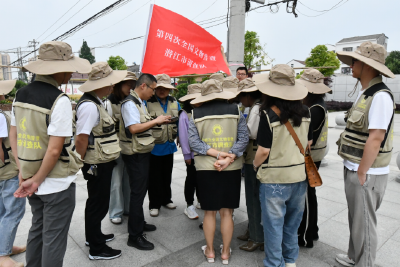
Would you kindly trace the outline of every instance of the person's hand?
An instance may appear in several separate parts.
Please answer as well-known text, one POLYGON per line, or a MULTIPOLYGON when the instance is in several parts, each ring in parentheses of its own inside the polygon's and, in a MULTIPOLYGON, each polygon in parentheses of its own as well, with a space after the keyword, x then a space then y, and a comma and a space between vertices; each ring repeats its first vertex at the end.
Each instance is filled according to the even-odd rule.
POLYGON ((22 174, 20 171, 18 177, 19 181, 19 185, 20 187, 23 181, 24 183, 24 179, 22 178, 22 174))
POLYGON ((236 158, 236 155, 234 154, 228 154, 227 158, 228 157, 230 157, 232 159, 231 162, 232 164, 236 158))
POLYGON ((191 165, 192 160, 191 159, 187 159, 186 161, 185 159, 185 163, 188 165, 191 165))
POLYGON ((359 181, 361 185, 362 187, 366 181, 366 174, 364 174, 357 172, 359 181))
POLYGON ((176 140, 176 144, 180 149, 181 146, 179 141, 179 137, 178 136, 176 140))
POLYGON ((169 123, 171 118, 171 116, 167 116, 162 115, 158 116, 155 120, 156 123, 160 125, 163 124, 169 123))
POLYGON ((37 190, 40 184, 35 181, 34 179, 30 178, 21 183, 20 187, 15 191, 14 196, 14 197, 19 198, 23 198, 29 196, 33 196, 31 195, 38 191, 37 190))
POLYGON ((214 167, 217 171, 221 171, 228 167, 232 162, 232 159, 230 157, 226 157, 225 159, 218 160, 214 163, 214 167))

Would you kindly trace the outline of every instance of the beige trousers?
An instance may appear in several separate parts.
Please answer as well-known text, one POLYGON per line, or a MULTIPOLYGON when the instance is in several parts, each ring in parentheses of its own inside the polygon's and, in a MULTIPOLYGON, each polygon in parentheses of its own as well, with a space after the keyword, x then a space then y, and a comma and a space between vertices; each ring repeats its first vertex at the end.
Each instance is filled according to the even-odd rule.
POLYGON ((380 208, 386 188, 388 179, 388 174, 384 175, 367 175, 367 179, 363 186, 361 186, 358 177, 357 172, 352 171, 344 167, 344 176, 345 190, 348 207, 348 216, 350 235, 348 253, 349 258, 354 259, 356 267, 373 267, 375 261, 378 242, 377 229, 377 222, 376 211, 380 208))

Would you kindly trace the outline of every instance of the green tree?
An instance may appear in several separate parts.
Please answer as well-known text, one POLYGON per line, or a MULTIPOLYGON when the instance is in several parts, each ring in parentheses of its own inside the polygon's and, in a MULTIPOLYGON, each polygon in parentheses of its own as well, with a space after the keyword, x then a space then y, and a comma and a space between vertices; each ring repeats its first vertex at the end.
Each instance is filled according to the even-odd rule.
POLYGON ((83 43, 80 52, 79 57, 82 58, 87 59, 92 65, 95 61, 95 57, 92 54, 90 50, 89 46, 88 46, 86 41, 83 41, 83 43))
POLYGON ((267 54, 264 49, 264 46, 260 44, 260 41, 257 33, 253 31, 246 31, 245 35, 244 54, 244 64, 248 69, 253 68, 257 66, 263 65, 267 65, 272 62, 266 61, 267 55, 267 54))
POLYGON ((306 62, 306 67, 317 67, 332 66, 336 68, 318 69, 325 77, 327 77, 332 76, 335 70, 339 69, 340 65, 340 62, 336 55, 333 51, 328 51, 328 48, 324 45, 317 45, 316 47, 311 50, 311 56, 306 59, 305 64, 306 62))
POLYGON ((386 59, 386 61, 385 65, 395 74, 400 74, 400 51, 392 51, 388 56, 386 59))
POLYGON ((110 56, 108 61, 107 61, 110 67, 114 70, 127 70, 128 68, 126 64, 128 63, 121 57, 119 56, 110 56))

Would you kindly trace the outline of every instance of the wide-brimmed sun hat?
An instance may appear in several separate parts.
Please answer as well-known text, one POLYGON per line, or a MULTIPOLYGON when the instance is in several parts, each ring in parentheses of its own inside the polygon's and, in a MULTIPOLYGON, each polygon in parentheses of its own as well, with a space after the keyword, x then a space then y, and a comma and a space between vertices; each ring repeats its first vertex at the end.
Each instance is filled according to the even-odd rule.
POLYGON ((332 93, 332 92, 331 88, 330 88, 324 84, 324 75, 319 71, 315 69, 311 68, 304 70, 304 71, 300 78, 295 81, 305 86, 306 86, 309 92, 315 94, 319 94, 332 93))
POLYGON ((352 65, 352 58, 356 59, 368 65, 373 68, 379 72, 383 75, 390 78, 395 78, 395 76, 389 68, 385 66, 385 61, 387 54, 387 52, 384 46, 367 41, 363 43, 359 46, 355 52, 337 51, 336 53, 340 61, 350 66, 352 65))
POLYGON ((304 99, 307 96, 308 92, 307 88, 303 85, 295 82, 295 73, 294 69, 289 66, 285 64, 278 64, 273 66, 269 74, 258 74, 253 76, 253 80, 258 89, 264 94, 274 97, 286 100, 291 100, 291 101, 304 99))
POLYGON ((6 80, 4 81, 0 81, 0 95, 5 95, 12 91, 12 90, 15 86, 16 82, 16 80, 6 80))
POLYGON ((79 90, 83 92, 90 92, 107 86, 111 86, 116 84, 122 81, 127 75, 127 70, 114 70, 109 66, 107 62, 97 62, 92 64, 92 70, 90 71, 88 79, 83 85, 79 87, 79 90))
POLYGON ((225 99, 227 100, 235 97, 235 94, 229 91, 224 91, 221 84, 218 80, 211 79, 206 81, 202 84, 204 86, 203 87, 201 91, 201 95, 199 96, 195 99, 190 102, 192 104, 202 103, 210 101, 216 99, 225 99))
POLYGON ((211 75, 210 75, 209 79, 212 79, 217 80, 222 83, 225 77, 224 76, 222 73, 215 73, 211 75))
POLYGON ((136 74, 132 72, 128 71, 127 70, 127 74, 126 77, 121 81, 134 80, 132 81, 137 81, 138 79, 136 76, 136 74))
POLYGON ((73 73, 76 72, 85 74, 91 72, 91 66, 88 60, 77 57, 73 54, 72 49, 70 45, 64 42, 58 41, 50 41, 42 44, 39 49, 39 55, 37 60, 29 63, 22 68, 22 71, 28 71, 36 74, 43 75, 51 75, 56 73, 71 72, 73 73))
POLYGON ((258 91, 258 89, 254 83, 251 78, 247 78, 239 82, 238 88, 236 93, 236 97, 241 93, 251 92, 258 91))
POLYGON ((182 97, 177 101, 181 102, 185 102, 185 101, 194 99, 200 96, 201 96, 201 92, 203 87, 203 85, 199 83, 194 83, 196 84, 192 84, 188 85, 187 95, 186 95, 182 97))
POLYGON ((229 76, 222 81, 222 86, 224 91, 229 91, 236 94, 237 90, 238 90, 239 80, 237 77, 233 76, 229 76))
POLYGON ((163 88, 174 90, 178 90, 172 85, 171 84, 171 79, 169 75, 165 74, 159 74, 154 77, 157 79, 157 84, 156 88, 162 87, 163 88))

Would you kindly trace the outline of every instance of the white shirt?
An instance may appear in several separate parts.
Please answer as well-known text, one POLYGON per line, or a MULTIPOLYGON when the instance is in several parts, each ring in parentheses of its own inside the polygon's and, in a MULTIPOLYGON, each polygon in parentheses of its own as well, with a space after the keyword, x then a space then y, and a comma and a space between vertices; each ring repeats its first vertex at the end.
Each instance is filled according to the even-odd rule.
POLYGON ((108 113, 112 118, 113 115, 112 104, 110 100, 108 99, 107 98, 104 102, 104 106, 108 113))
POLYGON ((258 130, 260 119, 259 111, 260 109, 260 105, 254 105, 254 106, 251 110, 250 114, 248 114, 248 119, 247 123, 249 135, 249 139, 256 140, 257 138, 258 130))
MULTIPOLYGON (((100 115, 97 106, 92 102, 82 102, 84 103, 80 104, 76 114, 77 118, 76 125, 76 135, 83 134, 91 135, 90 134, 93 128, 99 124, 100 119, 100 115)), ((100 98, 97 97, 98 100, 104 105, 100 98)))
MULTIPOLYGON (((393 103, 392 99, 388 93, 384 92, 379 92, 374 97, 370 108, 368 117, 369 123, 368 129, 382 129, 387 130, 388 127, 393 114, 393 103)), ((379 175, 389 174, 390 170, 388 165, 387 167, 375 168, 370 168, 366 174, 379 175)), ((344 160, 344 166, 348 169, 354 171, 358 171, 359 164, 346 160, 344 160)), ((356 103, 364 91, 360 91, 357 98, 355 101, 356 103)))
MULTIPOLYGON (((70 101, 68 97, 61 97, 56 103, 56 104, 50 119, 50 124, 47 130, 48 135, 62 137, 72 137, 72 107, 70 101)), ((44 195, 51 194, 63 191, 69 188, 71 183, 75 182, 77 175, 72 175, 65 178, 55 178, 47 177, 44 181, 38 188, 37 195, 44 195)), ((12 110, 11 125, 16 127, 14 110, 12 110)))
MULTIPOLYGON (((131 101, 127 101, 122 105, 121 109, 121 113, 124 121, 125 127, 129 127, 130 125, 139 124, 140 122, 140 114, 138 109, 136 105, 131 101)), ((144 112, 146 112, 146 110, 144 102, 139 98, 137 99, 141 102, 141 106, 144 112)))
POLYGON ((6 117, 5 117, 3 113, 2 115, 0 112, 0 138, 4 138, 8 137, 8 133, 6 117))

